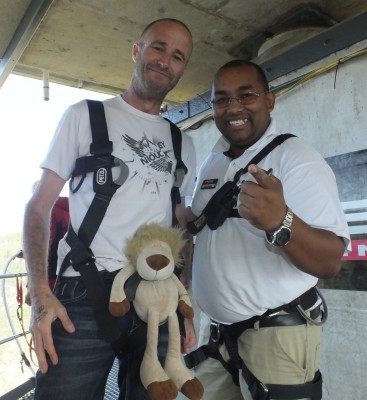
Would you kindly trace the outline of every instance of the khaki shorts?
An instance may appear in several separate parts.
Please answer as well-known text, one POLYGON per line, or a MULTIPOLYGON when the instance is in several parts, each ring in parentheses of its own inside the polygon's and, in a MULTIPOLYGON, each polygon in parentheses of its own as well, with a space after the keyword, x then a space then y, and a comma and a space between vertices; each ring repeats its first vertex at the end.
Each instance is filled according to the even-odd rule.
MULTIPOLYGON (((308 324, 296 326, 258 328, 257 322, 253 329, 246 330, 238 339, 239 355, 253 374, 262 382, 266 384, 300 384, 312 381, 316 372, 320 366, 320 354, 322 327, 308 324)), ((234 384, 231 376, 217 360, 210 358, 198 365, 195 370, 196 377, 203 383, 205 390, 203 400, 253 400, 247 389, 247 385, 240 373, 240 388, 234 384)), ((210 319, 202 312, 200 324, 199 345, 209 343, 210 319)), ((228 353, 223 345, 220 350, 224 358, 228 358, 228 353)))

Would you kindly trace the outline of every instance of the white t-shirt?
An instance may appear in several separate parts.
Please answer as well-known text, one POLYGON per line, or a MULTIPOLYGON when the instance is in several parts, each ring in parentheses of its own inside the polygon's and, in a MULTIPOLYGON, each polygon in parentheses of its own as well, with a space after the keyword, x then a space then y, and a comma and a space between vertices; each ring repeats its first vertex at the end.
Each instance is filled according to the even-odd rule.
MULTIPOLYGON (((169 123, 161 116, 144 113, 132 107, 123 100, 120 95, 103 102, 106 116, 109 138, 113 143, 113 155, 125 162, 129 170, 128 178, 113 196, 103 220, 90 246, 95 256, 98 269, 116 270, 124 266, 126 262, 123 252, 125 240, 133 235, 137 228, 144 223, 156 222, 164 226, 171 226, 172 206, 170 194, 173 184, 176 161, 173 150, 169 123)), ((60 121, 46 157, 41 166, 57 173, 61 178, 68 180, 71 176, 77 158, 90 154, 91 134, 88 107, 86 101, 81 101, 67 109, 60 121)), ((94 173, 89 173, 81 187, 76 193, 70 193, 69 200, 70 216, 73 228, 77 232, 94 196, 92 177, 94 173)), ((183 132, 181 157, 188 169, 180 190, 181 196, 191 196, 194 187, 196 167, 195 152, 191 139, 183 132)), ((70 248, 63 239, 59 246, 59 266, 70 248)), ((69 266, 64 276, 77 275, 73 268, 69 266)), ((117 174, 119 168, 113 168, 113 175, 117 174)))
MULTIPOLYGON (((317 283, 317 278, 301 271, 293 265, 282 250, 273 246, 266 241, 265 232, 254 227, 243 218, 228 218, 221 227, 213 231, 206 226, 196 237, 193 264, 193 293, 199 307, 213 319, 226 324, 241 321, 288 303, 312 287, 317 283)), ((290 138, 277 147, 259 163, 260 167, 266 170, 273 167, 273 175, 281 180, 286 203, 297 216, 313 227, 332 231, 349 243, 348 227, 340 203, 334 174, 320 154, 299 138, 290 138)), ((230 148, 228 142, 222 137, 202 165, 198 178, 192 204, 192 212, 198 216, 214 193, 226 182, 233 179, 236 172, 243 167, 267 144, 279 133, 273 120, 260 140, 244 152, 242 156, 232 161, 222 153, 230 148), (212 190, 210 185, 202 185, 204 181, 210 182, 218 178, 216 186, 212 190)), ((253 177, 247 173, 240 178, 254 181, 253 177)))

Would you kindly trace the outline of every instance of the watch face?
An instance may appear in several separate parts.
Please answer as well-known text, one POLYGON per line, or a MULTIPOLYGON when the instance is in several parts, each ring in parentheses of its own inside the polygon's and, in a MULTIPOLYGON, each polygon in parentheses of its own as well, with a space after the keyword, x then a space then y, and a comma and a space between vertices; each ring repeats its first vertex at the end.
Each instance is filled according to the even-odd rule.
POLYGON ((286 228, 283 228, 277 233, 275 241, 278 246, 284 246, 289 242, 290 238, 290 234, 291 234, 290 230, 286 228))

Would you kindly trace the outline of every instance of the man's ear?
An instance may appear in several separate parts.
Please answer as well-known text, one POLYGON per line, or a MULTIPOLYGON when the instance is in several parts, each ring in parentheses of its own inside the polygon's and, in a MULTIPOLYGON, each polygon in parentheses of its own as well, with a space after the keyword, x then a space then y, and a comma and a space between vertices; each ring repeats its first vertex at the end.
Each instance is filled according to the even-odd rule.
POLYGON ((266 94, 267 104, 269 112, 272 112, 274 108, 275 104, 275 99, 276 97, 274 93, 270 92, 269 92, 267 93, 266 94))
POLYGON ((134 62, 135 64, 138 57, 140 50, 140 45, 138 43, 134 43, 134 44, 132 48, 132 58, 134 62))

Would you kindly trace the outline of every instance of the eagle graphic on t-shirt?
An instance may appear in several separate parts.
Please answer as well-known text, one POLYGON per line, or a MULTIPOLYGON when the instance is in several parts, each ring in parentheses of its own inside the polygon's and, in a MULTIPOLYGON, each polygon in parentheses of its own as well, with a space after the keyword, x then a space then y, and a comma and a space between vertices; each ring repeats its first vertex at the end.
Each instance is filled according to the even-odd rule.
POLYGON ((152 167, 155 170, 161 172, 166 172, 170 174, 172 173, 173 162, 170 159, 169 154, 173 150, 165 150, 165 145, 164 141, 159 141, 155 142, 147 139, 146 135, 140 140, 136 140, 132 138, 128 135, 121 135, 126 143, 134 152, 139 157, 142 164, 143 165, 152 167))

